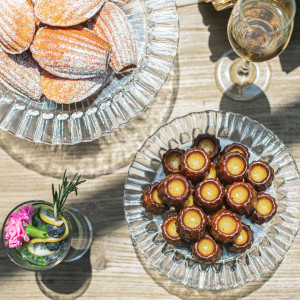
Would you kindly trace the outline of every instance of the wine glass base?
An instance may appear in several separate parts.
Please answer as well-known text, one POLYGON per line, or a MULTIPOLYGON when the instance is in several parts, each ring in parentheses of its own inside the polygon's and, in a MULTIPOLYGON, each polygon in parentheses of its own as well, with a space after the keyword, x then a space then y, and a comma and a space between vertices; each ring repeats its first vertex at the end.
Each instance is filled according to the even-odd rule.
POLYGON ((242 59, 232 50, 229 50, 221 57, 216 66, 215 78, 219 89, 226 95, 230 98, 234 100, 241 101, 249 101, 254 99, 267 90, 269 84, 271 73, 269 62, 251 63, 251 68, 248 76, 240 76, 238 73, 238 68, 241 64, 242 59))

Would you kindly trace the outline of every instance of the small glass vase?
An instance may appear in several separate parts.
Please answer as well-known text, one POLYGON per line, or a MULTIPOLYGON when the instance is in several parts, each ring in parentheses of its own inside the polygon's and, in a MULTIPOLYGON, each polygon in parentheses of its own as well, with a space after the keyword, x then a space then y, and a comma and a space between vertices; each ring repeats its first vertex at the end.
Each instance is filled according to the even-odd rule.
POLYGON ((6 238, 6 225, 8 225, 10 216, 14 213, 18 213, 21 207, 25 207, 30 205, 34 205, 35 221, 43 226, 47 226, 47 230, 49 234, 48 226, 52 225, 40 218, 40 210, 43 206, 53 211, 53 204, 42 200, 32 200, 21 203, 17 206, 9 213, 4 222, 2 229, 2 234, 1 239, 5 252, 11 260, 13 262, 21 268, 32 271, 43 271, 51 269, 63 261, 68 262, 74 261, 80 259, 89 249, 92 243, 93 237, 93 231, 91 223, 87 217, 83 213, 76 209, 72 208, 66 208, 61 215, 62 222, 65 229, 63 239, 57 242, 57 238, 52 237, 45 239, 45 242, 38 237, 32 237, 28 243, 23 241, 21 247, 10 248, 8 241, 6 238), (29 252, 33 250, 29 245, 34 239, 39 241, 35 243, 34 252, 29 252), (46 243, 51 243, 51 244, 50 251, 47 246, 46 243), (51 247, 55 247, 54 251, 51 247), (37 255, 38 252, 42 255, 37 255))

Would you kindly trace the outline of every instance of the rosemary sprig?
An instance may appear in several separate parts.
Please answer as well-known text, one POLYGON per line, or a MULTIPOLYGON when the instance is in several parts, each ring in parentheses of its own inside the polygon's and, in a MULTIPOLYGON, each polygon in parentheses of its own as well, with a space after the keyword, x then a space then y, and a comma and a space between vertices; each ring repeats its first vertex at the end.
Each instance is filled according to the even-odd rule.
POLYGON ((64 206, 67 199, 69 195, 73 192, 75 192, 76 197, 77 195, 77 190, 78 190, 77 186, 82 183, 86 181, 87 180, 81 180, 80 182, 81 175, 77 176, 79 174, 77 173, 75 174, 69 182, 68 179, 66 175, 66 170, 65 170, 62 181, 61 186, 59 183, 58 189, 58 193, 54 188, 54 184, 52 184, 52 191, 54 210, 54 216, 56 220, 58 219, 58 215, 62 213, 65 207, 64 206))

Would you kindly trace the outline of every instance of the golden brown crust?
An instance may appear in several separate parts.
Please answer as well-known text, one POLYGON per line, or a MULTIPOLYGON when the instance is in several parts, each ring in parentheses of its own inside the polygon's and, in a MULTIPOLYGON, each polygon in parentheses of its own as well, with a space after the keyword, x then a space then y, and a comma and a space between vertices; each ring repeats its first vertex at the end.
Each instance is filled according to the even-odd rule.
POLYGON ((105 2, 105 0, 63 0, 65 1, 57 0, 37 0, 34 7, 35 11, 35 15, 44 23, 49 25, 62 27, 73 26, 84 22, 96 14, 105 2))
POLYGON ((228 187, 226 194, 226 203, 227 205, 232 211, 241 215, 248 215, 252 213, 255 209, 255 207, 257 204, 257 193, 253 187, 249 184, 244 182, 236 182, 234 183, 228 187), (241 188, 245 190, 248 194, 247 198, 246 200, 242 202, 236 201, 234 196, 232 192, 238 188, 241 188))
POLYGON ((143 194, 142 197, 142 203, 146 210, 155 215, 161 214, 168 210, 170 208, 165 204, 156 202, 153 196, 154 191, 156 190, 159 183, 157 182, 150 185, 145 189, 143 194))
POLYGON ((18 54, 26 51, 29 47, 33 39, 35 31, 35 20, 32 3, 26 0, 13 1, 9 0, 0 0, 0 42, 1 46, 7 53, 14 54, 18 54))
POLYGON ((226 248, 230 251, 234 253, 240 253, 244 252, 251 247, 252 244, 254 239, 254 233, 250 226, 242 223, 242 230, 245 230, 247 234, 247 241, 242 244, 237 244, 234 242, 229 243, 225 244, 226 248))
POLYGON ((222 243, 233 242, 234 240, 239 234, 242 228, 242 225, 240 217, 236 214, 228 210, 223 210, 214 215, 212 219, 210 232, 214 239, 222 243), (228 218, 232 224, 232 228, 230 228, 230 232, 226 232, 225 228, 221 228, 222 224, 219 223, 226 218, 228 218))
POLYGON ((216 164, 212 162, 211 163, 210 167, 207 173, 204 178, 205 179, 212 179, 216 180, 217 178, 216 168, 216 164))
POLYGON ((187 242, 194 242, 199 240, 205 235, 205 231, 208 223, 206 215, 202 209, 198 207, 194 206, 190 206, 192 207, 187 207, 181 210, 178 215, 176 223, 177 227, 177 231, 181 238, 183 240, 187 242), (200 221, 198 226, 193 228, 189 227, 186 223, 185 218, 190 213, 196 214, 199 218, 200 221))
POLYGON ((168 158, 172 155, 178 156, 179 160, 179 163, 181 157, 184 152, 185 151, 178 148, 174 148, 176 149, 170 149, 166 152, 163 154, 162 161, 161 160, 163 168, 166 175, 171 174, 180 174, 179 165, 178 163, 178 168, 173 168, 168 162, 168 158))
POLYGON ((180 238, 179 233, 178 236, 174 236, 170 235, 168 231, 168 227, 171 222, 175 222, 176 225, 177 216, 179 216, 176 214, 174 215, 172 215, 165 219, 164 220, 162 226, 161 225, 162 230, 162 234, 164 238, 167 242, 176 246, 182 246, 184 245, 184 241, 180 238))
POLYGON ((0 48, 0 82, 9 89, 16 93, 21 95, 25 95, 38 102, 42 95, 40 84, 41 79, 40 72, 40 68, 36 61, 32 57, 28 51, 24 52, 20 54, 9 54, 4 51, 0 48))
POLYGON ((214 216, 218 213, 218 212, 223 211, 227 209, 224 204, 218 211, 210 213, 207 214, 208 224, 208 228, 210 231, 212 221, 214 216))
POLYGON ((66 28, 52 27, 48 26, 42 27, 37 31, 30 49, 34 58, 39 64, 44 69, 50 73, 59 77, 72 79, 89 78, 97 76, 106 71, 107 69, 110 47, 107 43, 94 33, 88 29, 78 25, 73 27, 66 28))
POLYGON ((69 79, 56 76, 49 73, 43 70, 41 77, 41 85, 42 93, 46 96, 48 100, 58 103, 68 104, 84 100, 85 99, 100 90, 103 86, 110 75, 106 73, 92 78, 76 79, 69 79))
POLYGON ((187 179, 183 176, 179 174, 171 174, 169 175, 163 179, 162 179, 157 188, 159 197, 163 202, 169 206, 178 206, 184 203, 187 199, 190 193, 190 184, 187 179), (183 183, 184 189, 183 193, 181 195, 175 196, 170 193, 169 190, 168 185, 173 181, 179 181, 183 183))
POLYGON ((221 149, 219 139, 216 138, 216 136, 206 133, 204 134, 200 134, 193 140, 192 147, 196 147, 201 149, 205 151, 208 155, 210 159, 211 160, 212 160, 217 157, 221 149), (214 146, 215 147, 211 150, 206 150, 208 149, 204 146, 199 145, 200 142, 204 140, 208 140, 212 142, 214 146))
POLYGON ((228 152, 220 156, 216 165, 216 169, 218 178, 223 182, 230 184, 231 183, 241 181, 246 177, 248 166, 248 162, 244 156, 241 153, 237 152, 228 152), (228 162, 232 159, 236 159, 243 163, 242 171, 237 174, 234 174, 228 171, 228 162))
POLYGON ((110 65, 116 73, 120 73, 131 70, 137 67, 137 51, 132 26, 122 9, 117 5, 107 0, 98 14, 87 22, 87 26, 94 32, 106 41, 108 42, 112 49, 111 54, 110 65))
MULTIPOLYGON (((162 234, 166 241, 176 246, 182 246, 186 243, 191 243, 193 258, 203 264, 210 264, 216 262, 222 256, 222 243, 230 251, 234 253, 241 253, 250 248, 254 240, 254 233, 250 226, 243 224, 238 214, 248 216, 253 223, 261 224, 270 220, 276 212, 277 207, 275 199, 266 193, 258 193, 251 184, 243 181, 247 174, 249 153, 248 148, 240 144, 234 143, 225 147, 215 166, 204 151, 198 147, 194 147, 181 154, 184 151, 177 148, 168 150, 163 156, 162 164, 167 165, 168 156, 173 153, 181 155, 179 169, 182 174, 170 174, 161 181, 158 186, 159 196, 163 202, 174 206, 178 214, 165 219, 162 226, 162 234), (185 181, 189 184, 188 179, 197 184, 195 189, 190 186, 188 200, 174 199, 183 196, 187 190, 185 181), (206 167, 210 165, 199 177, 194 174, 206 167), (215 168, 216 174, 208 171, 215 168), (173 182, 173 186, 168 188, 168 184, 173 182), (227 200, 224 206, 224 196, 227 200), (168 228, 168 222, 173 222, 168 228)), ((253 173, 255 178, 264 178, 266 172, 259 169, 253 173)), ((169 157, 169 162, 174 169, 179 159, 175 157, 169 157)), ((201 145, 212 147, 210 141, 206 141, 201 145)), ((274 176, 273 168, 269 173, 274 176)), ((254 167, 262 161, 255 162, 254 167)))
POLYGON ((221 151, 221 155, 222 155, 228 152, 235 152, 235 148, 236 150, 237 148, 236 152, 237 151, 243 155, 244 155, 248 162, 250 155, 247 147, 241 144, 237 143, 233 143, 223 147, 225 148, 221 151))
POLYGON ((192 186, 190 189, 190 194, 185 202, 177 206, 175 206, 176 211, 178 212, 182 209, 186 207, 193 206, 195 206, 196 205, 194 199, 194 192, 195 190, 192 186))
POLYGON ((211 165, 211 162, 208 156, 203 150, 196 147, 184 151, 186 152, 182 154, 179 168, 182 174, 186 176, 187 178, 193 182, 198 182, 204 178, 211 165), (199 169, 196 170, 191 168, 188 163, 189 156, 191 156, 192 155, 198 155, 202 157, 204 162, 203 166, 199 169))
MULTIPOLYGON (((223 205, 223 199, 225 195, 224 187, 220 182, 219 180, 210 179, 206 179, 201 182, 197 184, 194 195, 195 202, 197 206, 201 207, 206 213, 211 213, 216 211, 220 209, 223 205), (218 193, 214 199, 210 200, 208 199, 210 198, 205 195, 205 186, 211 185, 215 187, 218 192, 218 193)), ((210 195, 212 192, 209 190, 210 195)))
POLYGON ((257 198, 258 198, 258 202, 256 207, 252 214, 250 216, 251 221, 254 223, 258 224, 262 224, 271 220, 276 213, 277 209, 277 206, 275 198, 274 199, 271 195, 261 192, 262 193, 258 193, 257 198), (259 211, 259 201, 264 198, 265 198, 269 200, 270 202, 271 207, 272 205, 270 212, 267 214, 261 214, 259 211))
POLYGON ((247 171, 247 175, 245 179, 248 182, 259 192, 264 191, 271 185, 274 177, 274 171, 272 167, 266 162, 261 160, 257 160, 259 161, 253 161, 252 164, 251 162, 247 171), (254 180, 253 176, 251 176, 251 173, 255 167, 256 167, 259 166, 263 168, 267 171, 267 175, 265 179, 262 181, 258 182, 254 180))
POLYGON ((221 245, 214 240, 207 232, 206 235, 199 241, 193 244, 192 243, 191 249, 192 247, 192 253, 195 259, 201 263, 210 264, 215 262, 220 259, 220 258, 222 254, 222 249, 221 245), (214 246, 213 252, 208 255, 202 253, 204 252, 201 252, 201 240, 203 243, 204 239, 205 239, 212 242, 214 246))

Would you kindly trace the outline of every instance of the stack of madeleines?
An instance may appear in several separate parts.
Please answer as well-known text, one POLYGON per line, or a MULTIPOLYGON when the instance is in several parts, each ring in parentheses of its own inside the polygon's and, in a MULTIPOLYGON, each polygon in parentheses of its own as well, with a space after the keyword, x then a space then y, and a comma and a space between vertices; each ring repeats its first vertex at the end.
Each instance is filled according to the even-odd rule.
MULTIPOLYGON (((100 90, 109 75, 111 68, 116 74, 129 71, 137 67, 137 50, 131 25, 122 9, 115 3, 105 0, 14 0, 0 0, 0 7, 0 61, 0 80, 3 85, 19 94, 28 96, 32 99, 38 101, 44 94, 48 99, 58 103, 71 103, 80 101, 100 90)), ((118 0, 122 2, 129 2, 129 0, 118 0)))

